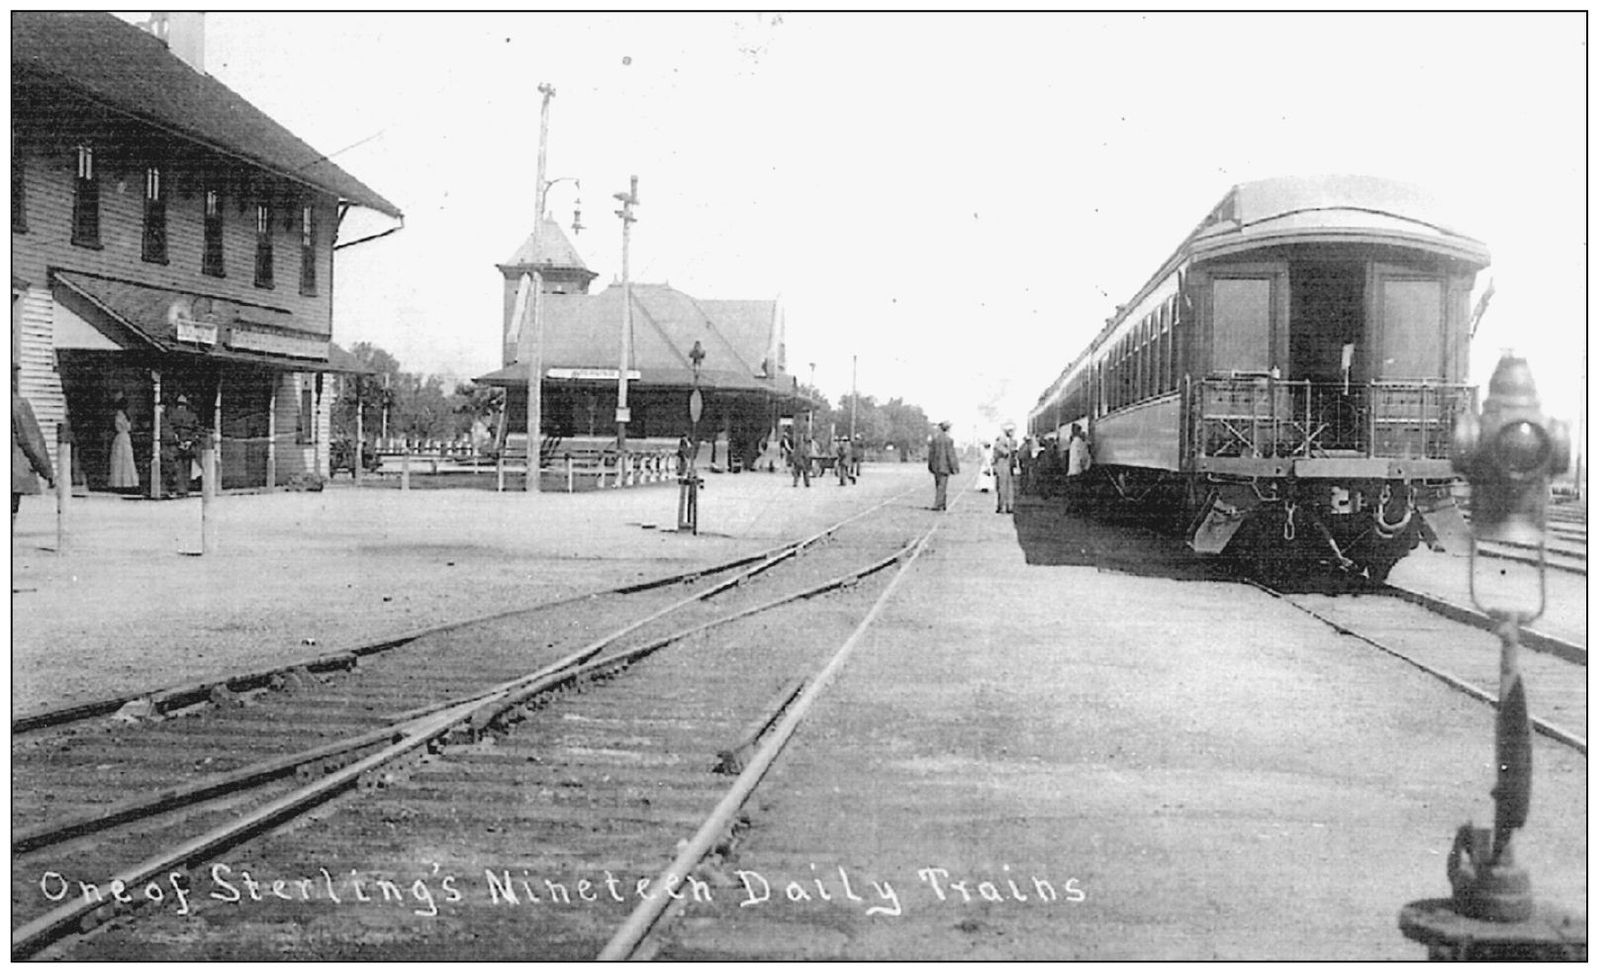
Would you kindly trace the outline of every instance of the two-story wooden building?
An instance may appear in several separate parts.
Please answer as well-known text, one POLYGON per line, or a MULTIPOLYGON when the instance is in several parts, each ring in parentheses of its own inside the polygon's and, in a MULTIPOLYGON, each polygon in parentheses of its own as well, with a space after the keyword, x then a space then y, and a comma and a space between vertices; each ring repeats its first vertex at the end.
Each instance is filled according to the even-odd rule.
POLYGON ((163 414, 183 393, 202 424, 220 431, 222 484, 226 488, 281 484, 298 475, 328 474, 331 374, 353 371, 357 363, 331 342, 334 258, 340 226, 350 207, 368 208, 401 223, 401 211, 177 52, 200 51, 201 14, 171 15, 172 37, 163 38, 104 13, 12 12, 12 358, 20 367, 20 392, 30 400, 53 448, 58 423, 69 420, 84 478, 92 489, 106 485, 115 403, 126 400, 142 491, 160 495, 159 448, 163 414))

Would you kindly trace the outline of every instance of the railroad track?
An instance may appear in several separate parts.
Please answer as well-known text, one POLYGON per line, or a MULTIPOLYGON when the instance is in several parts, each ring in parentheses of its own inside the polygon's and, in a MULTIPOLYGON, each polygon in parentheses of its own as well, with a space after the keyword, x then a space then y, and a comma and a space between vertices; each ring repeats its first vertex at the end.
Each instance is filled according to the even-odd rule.
POLYGON ((910 562, 935 525, 932 516, 902 509, 705 573, 672 599, 642 586, 437 629, 356 659, 358 668, 280 672, 244 694, 224 680, 195 702, 152 694, 131 697, 114 715, 167 717, 163 722, 59 716, 13 735, 13 886, 13 958, 565 958, 630 953, 652 926, 644 914, 674 903, 670 875, 695 898, 723 891, 719 867, 697 866, 738 822, 729 782, 758 776, 875 614, 883 597, 856 583, 910 562), (684 839, 679 869, 660 870, 684 839), (638 935, 619 934, 630 917, 638 935), (823 647, 839 647, 824 667, 823 647))
MULTIPOLYGON (((1498 639, 1487 618, 1466 609, 1427 606, 1424 597, 1387 587, 1382 591, 1333 594, 1287 592, 1250 579, 1247 583, 1352 637, 1405 662, 1465 694, 1497 707, 1498 639)), ((1538 733, 1561 742, 1585 755, 1587 751, 1587 676, 1585 648, 1576 662, 1556 649, 1540 650, 1523 647, 1519 652, 1519 669, 1525 680, 1533 727, 1538 733)))
MULTIPOLYGON (((1579 543, 1573 543, 1568 540, 1544 546, 1545 566, 1551 570, 1585 577, 1587 573, 1587 550, 1585 538, 1579 543)), ((1480 555, 1524 563, 1533 563, 1537 560, 1535 547, 1503 542, 1484 542, 1478 546, 1480 555)), ((1550 534, 1554 535, 1558 531, 1551 527, 1550 534)))

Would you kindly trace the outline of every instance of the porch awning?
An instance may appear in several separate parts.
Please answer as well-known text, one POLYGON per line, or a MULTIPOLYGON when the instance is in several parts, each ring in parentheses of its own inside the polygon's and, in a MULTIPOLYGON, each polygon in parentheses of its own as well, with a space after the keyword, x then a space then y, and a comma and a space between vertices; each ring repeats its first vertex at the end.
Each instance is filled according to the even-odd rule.
POLYGON ((52 276, 52 292, 58 302, 97 329, 116 346, 221 361, 241 362, 295 371, 358 373, 369 371, 353 357, 329 341, 328 337, 298 328, 296 317, 290 310, 144 285, 77 272, 55 271, 52 276))

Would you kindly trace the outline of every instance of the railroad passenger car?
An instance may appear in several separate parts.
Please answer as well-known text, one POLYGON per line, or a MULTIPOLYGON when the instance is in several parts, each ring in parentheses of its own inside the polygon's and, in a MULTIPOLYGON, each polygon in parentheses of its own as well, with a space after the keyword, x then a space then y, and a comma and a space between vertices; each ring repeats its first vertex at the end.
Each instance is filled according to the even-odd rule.
POLYGON ((1457 536, 1463 519, 1452 505, 1449 440, 1455 418, 1470 406, 1475 391, 1466 384, 1470 295, 1475 277, 1490 261, 1484 244, 1447 226, 1426 194, 1410 186, 1367 176, 1271 178, 1234 186, 1044 393, 1031 414, 1032 434, 1056 433, 1065 446, 1074 422, 1088 432, 1093 464, 1083 495, 1144 504, 1175 518, 1198 552, 1244 551, 1262 562, 1326 562, 1379 579, 1425 535, 1457 536))

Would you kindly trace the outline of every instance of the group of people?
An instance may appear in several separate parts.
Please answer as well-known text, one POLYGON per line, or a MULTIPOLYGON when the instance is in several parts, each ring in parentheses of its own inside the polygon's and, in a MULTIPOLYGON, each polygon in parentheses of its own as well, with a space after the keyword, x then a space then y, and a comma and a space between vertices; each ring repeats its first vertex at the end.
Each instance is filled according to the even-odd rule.
MULTIPOLYGON (((1020 478, 1024 493, 1045 495, 1053 491, 1059 473, 1065 474, 1070 513, 1075 510, 1081 476, 1091 467, 1091 453, 1081 424, 1073 425, 1066 456, 1061 456, 1056 439, 1048 435, 1041 442, 1029 437, 1018 443, 1015 434, 1015 424, 1009 420, 986 452, 975 486, 980 491, 996 490, 996 513, 1010 514, 1014 512, 1020 478)), ((949 436, 950 423, 942 420, 929 445, 928 467, 935 480, 934 510, 945 510, 948 505, 947 479, 960 471, 953 440, 949 436)))
MULTIPOLYGON (((19 392, 20 364, 12 363, 12 521, 14 527, 23 494, 39 494, 41 477, 48 487, 54 487, 55 474, 46 443, 31 405, 19 392)), ((186 497, 199 473, 198 457, 202 437, 206 433, 184 394, 177 395, 164 411, 160 444, 163 493, 173 497, 186 497)), ((112 399, 112 439, 109 450, 106 486, 115 493, 139 490, 140 480, 133 447, 127 397, 118 392, 112 399)), ((74 483, 83 483, 77 462, 71 476, 74 483)))
MULTIPOLYGON (((838 477, 840 486, 858 483, 865 454, 865 444, 864 435, 858 434, 852 438, 846 435, 835 437, 833 450, 834 470, 838 477)), ((783 453, 788 457, 793 476, 793 486, 798 487, 803 479, 805 487, 810 488, 814 459, 819 455, 815 440, 807 437, 795 439, 785 434, 782 445, 783 453)))

